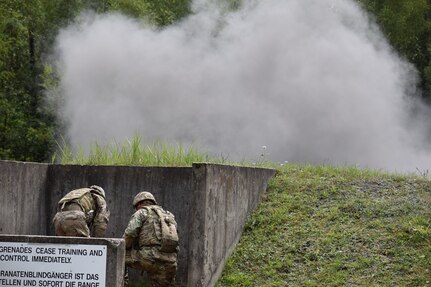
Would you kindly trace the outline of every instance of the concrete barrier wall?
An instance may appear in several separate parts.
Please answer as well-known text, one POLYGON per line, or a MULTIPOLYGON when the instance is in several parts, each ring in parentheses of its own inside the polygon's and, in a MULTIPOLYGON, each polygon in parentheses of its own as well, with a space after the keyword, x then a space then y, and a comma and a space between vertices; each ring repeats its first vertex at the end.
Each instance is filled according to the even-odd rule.
POLYGON ((190 261, 188 282, 190 286, 214 286, 221 273, 226 262, 240 238, 247 217, 259 203, 261 195, 266 191, 267 183, 275 174, 274 170, 268 169, 241 167, 207 164, 194 164, 194 198, 192 212, 192 227, 189 246, 189 257, 194 259, 190 261))
POLYGON ((70 190, 95 184, 103 187, 106 192, 106 197, 111 216, 107 232, 107 237, 117 238, 121 237, 130 217, 134 211, 131 203, 136 193, 143 190, 152 192, 161 206, 175 214, 177 220, 180 239, 177 279, 179 286, 212 286, 217 279, 229 255, 240 237, 246 218, 257 205, 269 179, 275 174, 275 170, 207 164, 195 164, 191 167, 155 167, 56 165, 0 161, 0 219, 0 234, 54 235, 51 221, 55 214, 58 200, 70 190))
POLYGON ((46 233, 49 214, 46 213, 47 201, 46 184, 47 174, 49 166, 46 164, 28 163, 9 161, 0 161, 0 233, 4 234, 8 233, 13 234, 27 234, 42 235, 46 233))

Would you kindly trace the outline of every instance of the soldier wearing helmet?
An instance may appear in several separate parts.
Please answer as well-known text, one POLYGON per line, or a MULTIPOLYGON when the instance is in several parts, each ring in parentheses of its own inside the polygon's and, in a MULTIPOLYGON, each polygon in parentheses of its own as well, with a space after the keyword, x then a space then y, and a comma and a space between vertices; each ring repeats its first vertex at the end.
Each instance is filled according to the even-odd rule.
POLYGON ((128 276, 127 267, 135 268, 142 271, 146 271, 153 287, 163 287, 174 286, 175 277, 177 268, 177 255, 179 250, 178 243, 177 225, 174 215, 168 211, 157 205, 155 198, 150 192, 144 191, 137 194, 132 202, 136 212, 131 217, 123 236, 125 240, 126 250, 126 269, 125 282, 127 286, 128 276), (134 248, 139 245, 139 249, 134 248))
POLYGON ((54 217, 53 222, 55 229, 55 234, 58 236, 65 236, 88 237, 92 235, 95 237, 105 237, 108 222, 110 214, 107 208, 105 197, 105 192, 103 188, 97 185, 93 185, 88 188, 82 188, 70 191, 58 203, 58 211, 54 217))

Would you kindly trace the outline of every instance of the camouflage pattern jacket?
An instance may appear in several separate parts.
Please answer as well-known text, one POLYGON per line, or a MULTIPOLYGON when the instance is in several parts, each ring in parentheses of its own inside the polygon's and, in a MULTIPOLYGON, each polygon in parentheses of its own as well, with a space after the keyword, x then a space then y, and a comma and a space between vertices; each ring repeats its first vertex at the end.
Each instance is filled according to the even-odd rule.
POLYGON ((82 188, 80 189, 74 190, 65 195, 59 202, 58 205, 60 211, 64 211, 67 207, 68 204, 74 203, 78 205, 85 214, 86 218, 86 222, 89 227, 93 229, 94 235, 96 237, 105 237, 107 226, 109 219, 110 213, 107 208, 105 198, 100 195, 95 193, 89 188, 82 188))
POLYGON ((126 250, 130 250, 138 243, 140 248, 145 247, 160 246, 162 238, 162 232, 161 228, 160 219, 155 210, 158 209, 165 213, 170 213, 164 210, 158 205, 151 205, 142 208, 138 210, 132 215, 123 237, 124 237, 126 246, 126 250))

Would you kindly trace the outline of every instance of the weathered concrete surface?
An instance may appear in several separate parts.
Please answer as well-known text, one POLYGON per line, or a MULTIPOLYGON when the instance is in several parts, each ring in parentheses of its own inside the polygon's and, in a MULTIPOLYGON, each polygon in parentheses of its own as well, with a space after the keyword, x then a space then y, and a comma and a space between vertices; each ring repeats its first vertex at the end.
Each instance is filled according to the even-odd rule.
POLYGON ((46 181, 49 165, 45 164, 18 162, 14 161, 0 161, 0 233, 45 235, 49 221, 46 220, 50 215, 46 213, 46 204, 48 197, 46 191, 46 181))
MULTIPOLYGON (((62 247, 73 248, 75 244, 84 245, 95 245, 106 246, 107 253, 106 264, 106 287, 123 287, 124 270, 125 248, 124 239, 104 238, 93 238, 71 237, 41 236, 8 235, 0 235, 0 246, 2 242, 18 242, 34 244, 36 243, 47 244, 57 244, 62 247)), ((0 263, 3 268, 5 268, 9 262, 5 261, 0 263)))
POLYGON ((193 165, 194 171, 194 200, 192 207, 189 252, 189 269, 188 286, 205 287, 215 285, 229 256, 232 252, 240 237, 247 217, 259 203, 261 195, 265 192, 269 179, 275 175, 275 171, 271 169, 251 168, 197 163, 193 165))
MULTIPOLYGON (((207 164, 195 164, 191 167, 157 167, 111 166, 54 165, 3 161, 0 162, 0 234, 41 235, 55 235, 51 221, 55 214, 58 200, 70 190, 95 184, 105 188, 108 207, 111 212, 111 218, 108 226, 107 237, 120 238, 123 233, 130 217, 134 211, 131 205, 133 198, 139 191, 146 190, 152 192, 161 206, 175 214, 178 225, 180 240, 180 251, 178 261, 177 281, 179 286, 212 286, 217 279, 228 257, 241 235, 246 218, 258 204, 261 194, 265 192, 268 180, 275 175, 275 170, 207 164)), ((139 279, 131 272, 131 281, 139 279)))

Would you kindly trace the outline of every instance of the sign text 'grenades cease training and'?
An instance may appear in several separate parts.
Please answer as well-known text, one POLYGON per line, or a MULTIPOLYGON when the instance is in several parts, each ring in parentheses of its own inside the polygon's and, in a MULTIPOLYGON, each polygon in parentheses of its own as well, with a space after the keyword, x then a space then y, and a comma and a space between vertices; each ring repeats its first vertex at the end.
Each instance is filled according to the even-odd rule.
POLYGON ((0 286, 26 286, 49 287, 104 287, 106 279, 106 266, 107 250, 105 245, 63 244, 28 243, 12 242, 0 242, 0 286))

